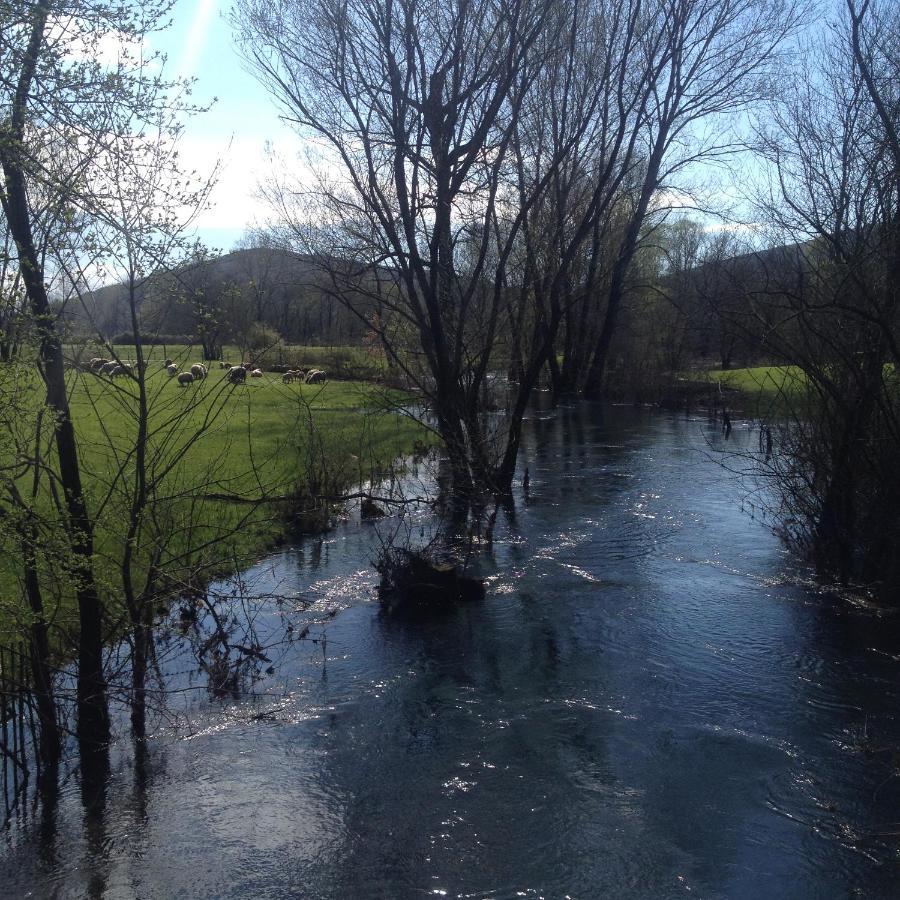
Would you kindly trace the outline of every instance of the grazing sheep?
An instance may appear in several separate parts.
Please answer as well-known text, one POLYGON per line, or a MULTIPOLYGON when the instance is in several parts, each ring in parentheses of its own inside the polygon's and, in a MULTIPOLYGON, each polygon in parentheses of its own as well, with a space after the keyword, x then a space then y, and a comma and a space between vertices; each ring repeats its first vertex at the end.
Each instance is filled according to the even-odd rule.
POLYGON ((193 383, 195 379, 191 372, 185 372, 178 374, 177 379, 179 386, 187 386, 193 383))
POLYGON ((242 366, 234 366, 229 369, 226 376, 229 381, 234 384, 245 383, 247 374, 246 369, 242 366))
POLYGON ((110 375, 114 369, 118 367, 118 363, 114 361, 110 361, 102 365, 99 369, 99 374, 110 375))
POLYGON ((289 384, 293 383, 294 379, 294 374, 290 371, 283 374, 282 379, 282 384, 289 384))
POLYGON ((219 368, 223 370, 231 368, 228 363, 223 360, 219 362, 219 368))
POLYGON ((206 377, 207 373, 207 370, 205 366, 201 364, 195 364, 191 366, 190 371, 193 376, 195 380, 199 381, 206 377))
POLYGON ((110 372, 110 377, 119 377, 128 376, 133 375, 131 366, 126 364, 116 365, 110 372))
POLYGON ((177 375, 179 370, 177 365, 175 363, 171 363, 166 366, 166 371, 169 377, 173 377, 177 375))
POLYGON ((309 384, 325 383, 327 376, 325 371, 313 369, 306 375, 306 383, 309 384))
POLYGON ((250 376, 256 378, 262 378, 263 374, 262 370, 258 368, 251 370, 250 376))
POLYGON ((111 361, 106 358, 96 357, 98 358, 92 358, 89 363, 89 370, 95 373, 98 373, 102 367, 111 361))

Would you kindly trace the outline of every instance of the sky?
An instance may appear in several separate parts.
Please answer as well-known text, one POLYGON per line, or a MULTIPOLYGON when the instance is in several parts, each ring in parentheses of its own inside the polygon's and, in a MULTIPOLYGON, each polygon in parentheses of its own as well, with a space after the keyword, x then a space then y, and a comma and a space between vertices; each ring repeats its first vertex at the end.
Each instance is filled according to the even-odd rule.
POLYGON ((188 121, 181 154, 186 166, 202 173, 209 173, 219 159, 222 169, 208 209, 198 220, 198 235, 209 247, 228 252, 251 225, 265 222, 268 216, 267 206, 257 195, 259 186, 270 170, 266 150, 269 143, 282 160, 291 158, 301 150, 298 138, 280 119, 276 103, 248 70, 239 54, 227 19, 233 0, 176 0, 171 28, 150 38, 151 47, 168 53, 168 74, 196 79, 193 98, 201 104, 216 99, 211 111, 188 121))
POLYGON ((203 104, 216 100, 210 112, 187 121, 181 154, 186 166, 207 174, 220 159, 223 167, 211 199, 211 208, 198 219, 198 234, 210 247, 229 251, 249 226, 265 220, 267 211, 264 203, 256 197, 257 187, 268 171, 266 146, 269 141, 282 156, 288 156, 299 148, 298 140, 280 120, 276 106, 265 90, 247 70, 237 51, 226 16, 231 6, 230 0, 178 0, 172 13, 173 25, 169 30, 151 37, 152 47, 168 53, 168 74, 197 79, 192 99, 203 104))

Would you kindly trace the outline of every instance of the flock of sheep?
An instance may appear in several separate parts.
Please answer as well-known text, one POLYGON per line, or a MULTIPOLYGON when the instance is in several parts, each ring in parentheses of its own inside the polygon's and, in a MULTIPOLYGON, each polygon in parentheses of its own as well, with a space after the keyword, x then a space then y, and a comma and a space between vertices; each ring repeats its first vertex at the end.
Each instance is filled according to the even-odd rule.
MULTIPOLYGON (((198 363, 191 365, 189 371, 181 371, 179 365, 171 359, 166 359, 163 365, 166 372, 170 378, 175 378, 180 386, 186 387, 208 377, 208 368, 204 364, 198 363)), ((136 365, 95 356, 89 363, 89 370, 95 374, 113 377, 126 376, 133 376, 136 365)), ((254 378, 263 378, 263 370, 248 363, 231 366, 227 363, 221 361, 219 365, 225 372, 225 376, 231 384, 244 384, 248 375, 254 378)), ((313 368, 305 372, 300 369, 290 369, 282 375, 282 382, 287 385, 296 382, 311 384, 325 383, 327 379, 325 371, 313 368)))
MULTIPOLYGON (((253 367, 251 363, 244 363, 239 365, 231 366, 224 362, 220 362, 220 367, 226 370, 226 377, 233 383, 244 383, 248 375, 254 378, 262 378, 264 373, 262 369, 253 367)), ((287 384, 298 382, 311 384, 322 383, 326 382, 326 374, 323 370, 311 369, 307 372, 299 369, 288 369, 282 376, 282 383, 287 384)))

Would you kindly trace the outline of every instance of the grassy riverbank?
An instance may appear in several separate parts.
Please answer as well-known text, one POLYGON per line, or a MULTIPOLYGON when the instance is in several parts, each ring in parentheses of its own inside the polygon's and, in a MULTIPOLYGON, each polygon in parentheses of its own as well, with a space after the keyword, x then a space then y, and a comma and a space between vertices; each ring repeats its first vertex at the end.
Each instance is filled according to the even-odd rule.
MULTIPOLYGON (((243 567, 296 530, 327 519, 333 497, 377 477, 430 434, 397 410, 408 397, 357 381, 329 382, 324 385, 283 385, 280 376, 271 373, 240 386, 230 386, 221 371, 213 368, 207 380, 184 389, 153 363, 146 378, 148 429, 143 477, 136 456, 139 405, 137 384, 126 378, 111 380, 73 371, 70 376, 70 396, 87 496, 96 527, 95 565, 113 620, 123 604, 123 569, 132 505, 139 476, 147 479, 150 501, 140 522, 133 567, 135 584, 142 585, 151 565, 160 571, 159 586, 162 594, 243 567)), ((54 629, 64 647, 75 624, 62 535, 53 502, 53 464, 48 464, 32 505, 41 523, 42 552, 39 563, 54 629)), ((32 445, 43 393, 36 373, 22 367, 5 393, 19 405, 18 414, 4 422, 5 438, 0 438, 0 466, 23 464, 20 486, 25 496, 33 484, 33 472, 24 467, 28 447, 32 445)), ((23 593, 20 531, 13 517, 0 524, 0 642, 28 622, 23 593)), ((45 421, 41 426, 45 442, 50 431, 45 421)))
POLYGON ((797 407, 798 402, 803 402, 806 388, 805 377, 799 368, 792 366, 760 366, 746 368, 722 370, 710 370, 704 373, 704 379, 712 384, 717 385, 723 393, 724 405, 736 406, 746 414, 761 417, 770 417, 797 407))

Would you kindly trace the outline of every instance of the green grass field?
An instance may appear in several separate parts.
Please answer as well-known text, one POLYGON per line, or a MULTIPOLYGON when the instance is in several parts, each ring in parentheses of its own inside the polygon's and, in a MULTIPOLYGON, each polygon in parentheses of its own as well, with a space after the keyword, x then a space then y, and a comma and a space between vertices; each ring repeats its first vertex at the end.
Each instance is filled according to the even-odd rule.
MULTIPOLYGON (((356 380, 373 380, 385 375, 386 366, 382 355, 357 346, 304 346, 279 343, 272 347, 254 350, 246 349, 242 352, 236 345, 223 346, 222 358, 231 365, 250 361, 264 369, 286 366, 307 369, 314 367, 325 369, 332 378, 356 380)), ((203 362, 201 348, 197 345, 171 344, 167 345, 145 345, 143 351, 145 358, 154 362, 160 362, 169 357, 184 367, 196 362, 203 362)), ((109 356, 108 348, 90 345, 67 347, 67 358, 85 361, 94 356, 109 356)), ((136 356, 134 346, 118 344, 113 349, 121 359, 134 360, 136 356)))
POLYGON ((722 383, 726 387, 748 394, 773 397, 784 394, 795 394, 804 389, 806 379, 798 368, 790 366, 760 366, 749 368, 721 370, 711 370, 706 373, 708 380, 722 383))
POLYGON ((705 380, 719 384, 723 389, 740 392, 740 405, 750 414, 764 418, 782 415, 806 402, 806 380, 800 369, 792 366, 760 366, 747 368, 722 370, 710 370, 704 373, 705 380))
MULTIPOLYGON (((235 387, 214 367, 205 381, 183 388, 165 374, 160 361, 152 361, 146 379, 149 414, 146 469, 153 489, 153 506, 142 521, 135 568, 140 583, 153 557, 167 574, 162 592, 241 568, 290 534, 293 526, 328 520, 329 498, 376 478, 418 443, 429 443, 432 436, 397 409, 409 397, 357 381, 283 385, 280 375, 268 374, 235 387)), ((136 476, 135 460, 131 454, 137 431, 137 384, 129 379, 110 379, 73 371, 70 375, 70 402, 78 438, 84 483, 96 526, 95 566, 110 610, 120 610, 123 591, 121 568, 136 476)), ((50 492, 51 479, 44 476, 34 507, 46 521, 45 539, 49 549, 40 562, 47 600, 55 596, 53 616, 58 634, 67 634, 75 620, 66 580, 64 552, 53 553, 66 543, 53 534, 54 515, 50 492)), ((20 455, 33 439, 34 419, 42 404, 42 386, 35 372, 19 368, 16 385, 5 393, 18 399, 19 411, 5 422, 5 437, 0 434, 0 464, 7 468, 14 462, 17 441, 20 455)), ((22 599, 21 549, 14 523, 0 524, 0 641, 4 630, 18 630, 28 619, 22 599)), ((20 477, 23 493, 31 484, 30 470, 20 477)))

